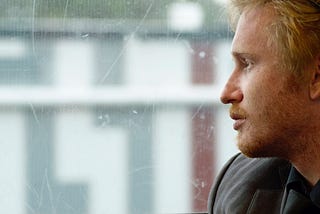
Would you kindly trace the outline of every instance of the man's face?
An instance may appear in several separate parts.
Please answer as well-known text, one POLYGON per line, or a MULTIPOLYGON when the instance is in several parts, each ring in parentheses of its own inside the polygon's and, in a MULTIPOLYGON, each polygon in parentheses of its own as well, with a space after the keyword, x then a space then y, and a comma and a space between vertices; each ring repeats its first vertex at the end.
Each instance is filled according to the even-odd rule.
POLYGON ((252 157, 275 156, 287 158, 293 150, 301 149, 293 140, 304 132, 308 119, 305 113, 308 100, 308 87, 298 83, 289 71, 281 70, 281 62, 277 54, 277 48, 268 40, 268 36, 266 28, 272 23, 275 16, 271 8, 266 7, 251 10, 243 13, 240 18, 236 31, 232 46, 232 53, 235 64, 234 69, 221 95, 221 101, 226 104, 231 103, 230 116, 234 121, 234 129, 238 131, 238 146, 241 151, 248 156, 252 157))

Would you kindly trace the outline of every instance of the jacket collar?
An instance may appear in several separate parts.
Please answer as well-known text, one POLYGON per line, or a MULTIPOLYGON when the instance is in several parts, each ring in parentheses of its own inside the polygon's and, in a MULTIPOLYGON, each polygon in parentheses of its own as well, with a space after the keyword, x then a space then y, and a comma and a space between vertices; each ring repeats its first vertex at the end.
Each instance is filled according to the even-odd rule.
POLYGON ((284 193, 288 176, 290 171, 291 165, 290 163, 285 163, 278 166, 278 178, 280 182, 279 188, 277 189, 257 189, 254 195, 249 208, 248 213, 256 214, 267 213, 279 213, 280 210, 282 210, 282 202, 285 194, 284 193), (268 209, 265 208, 268 207, 268 209))

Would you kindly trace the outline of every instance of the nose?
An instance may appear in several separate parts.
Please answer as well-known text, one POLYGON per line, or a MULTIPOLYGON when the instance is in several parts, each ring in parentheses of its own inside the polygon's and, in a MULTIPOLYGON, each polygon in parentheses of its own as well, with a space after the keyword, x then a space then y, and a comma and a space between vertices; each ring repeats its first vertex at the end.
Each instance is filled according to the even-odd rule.
POLYGON ((238 75, 236 71, 232 73, 232 74, 228 80, 221 94, 220 101, 225 104, 230 104, 237 103, 241 102, 243 98, 243 93, 240 86, 240 78, 239 73, 238 75))

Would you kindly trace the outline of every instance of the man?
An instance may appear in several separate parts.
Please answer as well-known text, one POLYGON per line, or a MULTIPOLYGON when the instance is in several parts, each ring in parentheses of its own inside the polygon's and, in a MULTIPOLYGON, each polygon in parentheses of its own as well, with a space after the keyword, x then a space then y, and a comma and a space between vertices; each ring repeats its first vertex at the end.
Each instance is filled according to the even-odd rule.
POLYGON ((209 213, 269 213, 320 213, 320 147, 320 0, 231 0, 230 5, 231 24, 236 29, 231 50, 235 65, 230 77, 221 95, 221 101, 225 104, 231 104, 230 111, 230 116, 234 121, 233 128, 238 132, 237 143, 241 153, 232 158, 226 165, 216 180, 209 198, 209 213))

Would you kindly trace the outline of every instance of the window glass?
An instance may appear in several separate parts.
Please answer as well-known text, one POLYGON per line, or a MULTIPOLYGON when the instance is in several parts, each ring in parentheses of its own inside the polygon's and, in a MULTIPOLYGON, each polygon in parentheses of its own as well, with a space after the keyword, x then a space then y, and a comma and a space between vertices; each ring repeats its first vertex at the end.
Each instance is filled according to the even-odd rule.
POLYGON ((223 164, 236 150, 233 144, 234 134, 229 121, 225 120, 228 109, 219 104, 219 93, 232 67, 229 55, 232 35, 228 28, 223 1, 138 0, 4 0, 0 8, 0 207, 0 213, 23 214, 43 213, 48 214, 90 214, 113 213, 121 214, 184 213, 206 212, 209 191, 217 173, 223 164))

